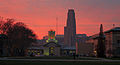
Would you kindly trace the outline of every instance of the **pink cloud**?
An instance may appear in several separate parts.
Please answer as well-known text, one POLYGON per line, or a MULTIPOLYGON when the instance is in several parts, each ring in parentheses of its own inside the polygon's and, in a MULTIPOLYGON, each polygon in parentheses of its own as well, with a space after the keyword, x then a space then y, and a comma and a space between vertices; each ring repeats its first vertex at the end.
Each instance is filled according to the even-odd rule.
MULTIPOLYGON (((47 35, 48 30, 52 29, 56 29, 55 24, 56 26, 56 18, 58 18, 58 23, 60 27, 57 28, 59 29, 58 32, 59 34, 63 34, 64 32, 64 27, 66 23, 67 17, 67 12, 69 8, 73 8, 75 9, 76 17, 77 29, 77 33, 85 33, 89 35, 95 34, 95 33, 99 32, 99 26, 102 22, 104 26, 105 31, 106 30, 111 28, 113 23, 116 24, 120 24, 120 7, 119 9, 120 4, 120 0, 115 0, 117 1, 111 0, 92 0, 0 0, 0 16, 12 18, 14 18, 18 21, 22 21, 30 27, 38 36, 38 38, 42 38, 42 36, 47 35)), ((115 26, 120 26, 118 25, 117 25, 115 26)))

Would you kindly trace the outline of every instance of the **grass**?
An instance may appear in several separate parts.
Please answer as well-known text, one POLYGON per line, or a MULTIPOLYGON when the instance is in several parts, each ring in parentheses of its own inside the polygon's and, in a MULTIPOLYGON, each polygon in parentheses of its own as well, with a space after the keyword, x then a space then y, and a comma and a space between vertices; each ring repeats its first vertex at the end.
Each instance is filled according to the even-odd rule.
POLYGON ((0 65, 120 65, 120 62, 83 62, 75 61, 69 62, 65 62, 61 61, 63 62, 51 61, 53 62, 46 61, 42 62, 38 61, 0 61, 0 65))
MULTIPOLYGON (((38 60, 34 61, 30 60, 32 61, 29 61, 25 60, 27 61, 21 60, 0 60, 0 65, 120 65, 120 62, 99 62, 91 61, 93 62, 87 61, 82 61, 84 62, 80 61, 40 61, 38 60)), ((55 56, 45 56, 41 57, 10 57, 8 58, 17 59, 73 59, 73 57, 71 56, 59 56, 61 57, 55 56)), ((79 57, 79 60, 97 60, 95 58, 83 57, 79 57)), ((118 57, 117 59, 119 59, 118 57)))
POLYGON ((120 56, 119 58, 107 58, 105 59, 116 60, 120 60, 120 56))
MULTIPOLYGON (((42 56, 40 57, 9 57, 7 58, 18 59, 73 59, 73 57, 71 56, 42 56)), ((99 59, 92 58, 88 58, 90 57, 86 58, 80 57, 76 59, 83 60, 97 60, 99 59)))

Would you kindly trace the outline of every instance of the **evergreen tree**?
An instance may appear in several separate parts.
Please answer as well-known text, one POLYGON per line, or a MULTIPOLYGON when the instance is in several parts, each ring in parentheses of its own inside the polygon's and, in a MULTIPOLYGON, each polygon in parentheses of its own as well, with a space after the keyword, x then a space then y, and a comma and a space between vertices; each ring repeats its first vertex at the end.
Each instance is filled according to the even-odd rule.
POLYGON ((100 30, 100 31, 98 39, 97 52, 97 57, 105 57, 105 38, 103 30, 103 27, 101 23, 100 30))

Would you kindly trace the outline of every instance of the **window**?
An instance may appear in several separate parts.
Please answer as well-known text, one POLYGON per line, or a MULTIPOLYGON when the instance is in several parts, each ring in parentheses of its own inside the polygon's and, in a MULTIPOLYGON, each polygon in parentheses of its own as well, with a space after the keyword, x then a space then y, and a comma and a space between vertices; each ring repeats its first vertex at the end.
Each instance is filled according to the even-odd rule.
POLYGON ((119 47, 120 45, 120 40, 117 40, 117 43, 119 47))
POLYGON ((49 50, 50 55, 53 56, 54 54, 54 47, 50 47, 49 50))
POLYGON ((116 40, 118 41, 116 42, 120 44, 120 40, 116 40))

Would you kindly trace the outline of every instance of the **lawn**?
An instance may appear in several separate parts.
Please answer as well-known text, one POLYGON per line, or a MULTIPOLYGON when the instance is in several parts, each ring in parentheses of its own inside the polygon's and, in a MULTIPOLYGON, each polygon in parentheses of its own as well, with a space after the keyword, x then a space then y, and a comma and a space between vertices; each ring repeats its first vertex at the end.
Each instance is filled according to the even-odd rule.
POLYGON ((40 61, 0 61, 0 65, 120 65, 120 62, 82 62, 76 61, 68 62, 70 61, 66 62, 61 61, 63 62, 51 61, 53 62, 47 61, 42 62, 40 61))
MULTIPOLYGON (((74 57, 72 56, 42 56, 40 57, 9 57, 7 58, 16 59, 74 59, 74 57)), ((99 60, 95 58, 91 58, 87 57, 89 58, 85 57, 87 58, 81 57, 75 59, 84 60, 99 60)))
POLYGON ((120 60, 120 58, 107 58, 105 59, 116 60, 120 60))

